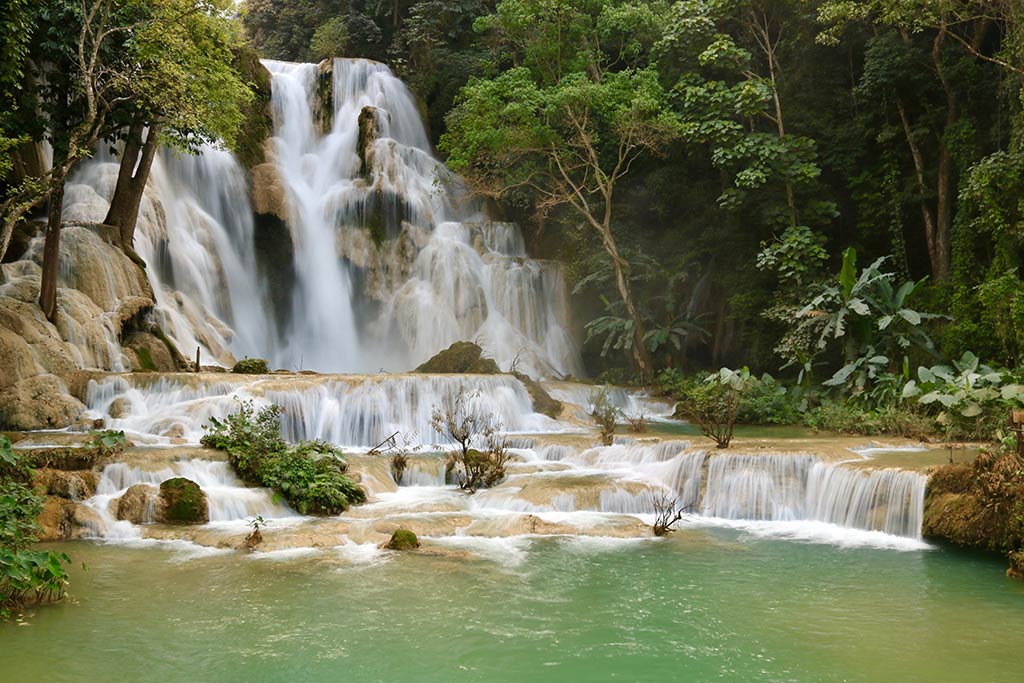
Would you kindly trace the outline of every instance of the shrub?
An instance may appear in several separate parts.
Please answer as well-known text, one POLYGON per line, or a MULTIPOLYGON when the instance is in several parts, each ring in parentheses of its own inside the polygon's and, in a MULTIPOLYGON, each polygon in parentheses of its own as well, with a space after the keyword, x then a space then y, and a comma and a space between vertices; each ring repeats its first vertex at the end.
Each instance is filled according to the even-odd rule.
POLYGON ((128 442, 124 432, 119 430, 104 430, 100 431, 91 431, 92 438, 87 442, 86 446, 93 449, 99 456, 108 457, 116 454, 122 451, 128 442))
POLYGON ((619 419, 622 415, 620 410, 612 404, 609 390, 605 387, 591 397, 592 408, 590 414, 598 426, 602 444, 609 447, 614 441, 614 433, 619 419))
POLYGON ((508 451, 509 443, 500 432, 501 425, 497 418, 480 407, 472 400, 477 397, 461 387, 457 392, 445 397, 441 405, 434 407, 431 423, 434 429, 445 437, 456 448, 449 455, 446 465, 446 477, 455 481, 463 489, 471 493, 482 487, 491 487, 504 479, 509 456, 508 451), (482 449, 472 448, 478 444, 482 449))
POLYGON ((69 579, 64 565, 71 562, 66 554, 31 549, 38 530, 37 519, 43 508, 43 500, 29 486, 32 472, 23 455, 15 453, 8 438, 0 435, 0 619, 9 619, 26 605, 59 599, 65 594, 69 579))
POLYGON ((802 419, 799 402, 782 384, 766 373, 760 378, 750 377, 741 395, 736 419, 738 423, 759 425, 774 424, 787 425, 800 423, 802 419))
POLYGON ((866 410, 848 402, 825 402, 807 414, 805 420, 807 425, 818 430, 867 436, 882 435, 890 435, 925 440, 936 436, 940 430, 934 419, 922 413, 906 407, 897 407, 881 410, 866 410))
POLYGON ((741 398, 750 378, 749 371, 745 368, 735 371, 723 367, 719 372, 708 376, 702 383, 692 385, 685 391, 681 408, 682 414, 698 425, 702 433, 713 440, 718 448, 727 448, 731 442, 734 427, 740 407, 741 398))
POLYGON ((257 358, 246 358, 236 363, 232 370, 233 373, 242 374, 269 374, 269 367, 266 360, 257 358))
POLYGON ((280 407, 275 405, 266 406, 257 411, 253 401, 243 401, 237 412, 222 420, 212 419, 201 441, 205 445, 227 452, 230 463, 243 479, 272 489, 302 514, 332 515, 342 512, 352 504, 363 503, 366 498, 365 491, 346 475, 347 465, 341 453, 332 445, 323 441, 309 441, 290 446, 280 438, 280 407))

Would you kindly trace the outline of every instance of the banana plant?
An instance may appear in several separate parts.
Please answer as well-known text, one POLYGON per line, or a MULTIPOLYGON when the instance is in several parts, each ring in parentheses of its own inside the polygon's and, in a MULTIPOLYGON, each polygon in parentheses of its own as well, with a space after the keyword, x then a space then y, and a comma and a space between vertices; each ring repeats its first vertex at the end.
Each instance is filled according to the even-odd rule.
POLYGON ((981 363, 973 353, 965 352, 961 358, 950 365, 935 365, 930 368, 919 367, 917 380, 911 380, 905 385, 902 395, 904 399, 915 398, 922 405, 941 405, 944 415, 955 413, 962 417, 971 418, 981 416, 995 401, 1005 401, 1011 404, 1019 404, 1024 397, 1024 385, 1005 382, 1005 374, 981 363))

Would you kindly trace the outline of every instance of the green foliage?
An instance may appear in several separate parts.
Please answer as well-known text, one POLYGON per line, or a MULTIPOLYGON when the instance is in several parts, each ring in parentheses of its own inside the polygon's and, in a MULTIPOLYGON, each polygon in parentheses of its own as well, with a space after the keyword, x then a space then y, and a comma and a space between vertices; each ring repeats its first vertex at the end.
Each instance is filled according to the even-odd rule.
POLYGON ((610 446, 614 441, 614 435, 617 424, 623 416, 621 411, 613 404, 608 387, 603 387, 591 397, 591 406, 590 415, 598 426, 600 438, 603 445, 610 446))
POLYGON ((71 563, 67 554, 32 549, 38 528, 37 519, 43 508, 43 501, 29 485, 32 471, 24 456, 13 450, 10 440, 0 434, 0 620, 6 620, 16 615, 25 605, 55 600, 64 596, 68 582, 68 575, 63 565, 71 563))
POLYGON ((865 408, 860 405, 843 400, 835 401, 828 400, 806 414, 805 420, 808 425, 818 430, 846 434, 855 434, 868 436, 889 435, 922 440, 933 438, 938 432, 938 426, 934 419, 905 405, 899 405, 882 408, 865 408))
POLYGON ((236 363, 232 370, 233 373, 242 374, 269 374, 269 367, 266 360, 257 358, 246 358, 236 363))
POLYGON ((683 415, 698 425, 702 433, 713 440, 718 448, 728 448, 733 436, 733 431, 739 412, 742 396, 749 385, 751 377, 748 369, 733 370, 728 368, 722 368, 719 372, 709 375, 704 381, 692 384, 684 390, 680 408, 683 415))
POLYGON ((111 430, 94 431, 90 432, 92 438, 86 443, 87 447, 94 449, 100 456, 105 457, 115 455, 123 450, 128 443, 125 433, 121 430, 111 430))
POLYGON ((765 374, 760 377, 750 376, 743 389, 736 418, 737 422, 741 424, 767 425, 771 424, 788 425, 800 423, 803 418, 800 402, 795 393, 790 391, 770 375, 765 374))
POLYGON ((290 447, 280 437, 280 407, 275 405, 266 406, 258 410, 252 401, 240 402, 238 411, 221 420, 212 418, 201 441, 203 445, 227 452, 231 464, 243 479, 271 488, 302 514, 333 515, 346 510, 350 505, 365 502, 365 491, 345 474, 347 466, 340 452, 331 445, 323 441, 302 442, 290 447))
POLYGON ((329 19, 317 27, 312 36, 309 50, 310 58, 318 62, 326 59, 345 55, 349 41, 348 25, 345 17, 337 16, 329 19))
POLYGON ((902 393, 904 399, 913 399, 930 411, 949 434, 967 438, 988 439, 1006 420, 1010 409, 1020 407, 1024 394, 1024 386, 1014 382, 1010 376, 981 363, 975 355, 968 352, 950 365, 919 367, 916 380, 907 381, 902 393))

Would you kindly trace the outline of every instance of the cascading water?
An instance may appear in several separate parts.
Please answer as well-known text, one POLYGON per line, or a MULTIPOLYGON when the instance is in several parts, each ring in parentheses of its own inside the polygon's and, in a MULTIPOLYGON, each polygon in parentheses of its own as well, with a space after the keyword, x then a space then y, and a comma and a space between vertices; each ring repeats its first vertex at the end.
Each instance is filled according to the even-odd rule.
POLYGON ((296 283, 291 299, 292 323, 271 355, 281 367, 313 367, 322 371, 365 371, 380 368, 407 369, 457 340, 479 339, 487 352, 506 368, 518 357, 524 370, 543 375, 577 373, 580 369, 578 354, 567 330, 564 284, 556 267, 527 259, 517 225, 489 222, 452 174, 433 155, 413 97, 386 66, 368 60, 335 60, 331 63, 333 102, 320 101, 322 66, 269 61, 264 63, 272 75, 277 167, 287 189, 289 221, 294 246, 296 283), (330 105, 330 130, 322 136, 318 129, 330 105))
POLYGON ((719 455, 709 460, 707 487, 702 506, 702 515, 737 520, 802 521, 820 521, 844 527, 881 531, 895 535, 920 539, 926 476, 920 473, 897 470, 859 470, 828 463, 809 455, 719 455))
MULTIPOLYGON (((156 320, 182 351, 190 355, 199 346, 204 358, 227 365, 238 356, 265 356, 277 367, 335 372, 373 372, 383 368, 406 371, 455 341, 475 339, 506 369, 517 359, 521 370, 538 376, 579 375, 582 369, 578 351, 569 331, 567 292, 557 264, 527 259, 522 236, 517 225, 490 221, 465 192, 460 181, 435 158, 413 97, 386 66, 365 60, 338 60, 323 65, 264 62, 272 76, 274 135, 268 163, 282 187, 292 253, 255 254, 256 232, 246 173, 229 152, 207 146, 194 158, 163 150, 157 155, 140 209, 135 242, 156 297, 156 320), (285 291, 266 291, 259 262, 292 259, 285 291), (331 83, 332 101, 323 101, 324 83, 331 83)), ((102 149, 72 178, 65 205, 65 220, 99 224, 104 219, 117 178, 118 163, 102 149)), ((118 359, 99 364, 106 369, 122 369, 118 359)))

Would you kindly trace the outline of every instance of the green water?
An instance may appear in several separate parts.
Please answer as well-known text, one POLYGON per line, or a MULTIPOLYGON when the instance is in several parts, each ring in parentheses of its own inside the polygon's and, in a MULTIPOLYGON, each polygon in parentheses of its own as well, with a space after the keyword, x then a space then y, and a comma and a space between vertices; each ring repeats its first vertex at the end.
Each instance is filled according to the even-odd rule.
POLYGON ((370 558, 356 563, 336 551, 287 559, 260 559, 235 553, 190 559, 180 551, 74 543, 61 546, 90 568, 74 570, 75 603, 39 609, 28 626, 0 625, 0 679, 7 681, 157 680, 294 681, 1021 681, 1024 622, 1024 584, 1005 579, 1001 561, 940 550, 909 552, 854 549, 753 538, 725 529, 684 532, 667 541, 499 540, 482 551, 492 559, 412 555, 370 558))

